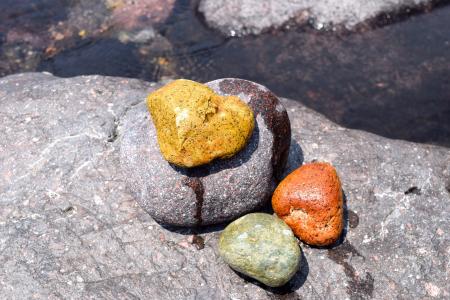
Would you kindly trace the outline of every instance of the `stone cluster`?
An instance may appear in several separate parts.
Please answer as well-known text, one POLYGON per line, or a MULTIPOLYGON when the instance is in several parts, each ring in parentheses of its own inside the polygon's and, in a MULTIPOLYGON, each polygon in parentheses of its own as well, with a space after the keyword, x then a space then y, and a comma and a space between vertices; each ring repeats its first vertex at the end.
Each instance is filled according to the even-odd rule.
MULTIPOLYGON (((138 203, 157 220, 167 224, 183 226, 196 226, 220 223, 231 220, 267 204, 286 162, 290 139, 290 123, 285 110, 276 97, 264 87, 248 81, 236 79, 223 79, 204 84, 182 79, 174 81, 150 94, 147 99, 147 112, 144 106, 137 106, 132 118, 125 121, 125 128, 122 140, 122 166, 127 175, 129 186, 136 192, 138 203)), ((314 246, 326 246, 335 243, 340 236, 343 228, 343 199, 340 181, 335 169, 327 163, 312 163, 304 165, 287 176, 276 189, 272 197, 272 205, 276 215, 261 213, 250 213, 236 220, 227 226, 220 237, 219 253, 230 267, 271 287, 276 287, 286 284, 300 268, 301 250, 296 238, 314 246)))
POLYGON ((234 269, 273 287, 281 286, 290 280, 300 266, 300 252, 295 249, 300 249, 295 239, 294 234, 305 243, 315 246, 329 246, 336 242, 342 234, 343 226, 343 195, 340 180, 335 169, 328 163, 317 162, 304 165, 291 173, 279 184, 272 197, 272 206, 277 216, 259 213, 255 213, 244 216, 227 226, 220 239, 219 248, 220 254, 229 265, 234 269))
POLYGON ((287 160, 291 137, 290 123, 286 110, 275 95, 263 86, 249 81, 238 79, 220 79, 208 83, 204 86, 183 80, 170 84, 150 95, 147 103, 152 113, 151 118, 146 106, 142 103, 131 108, 121 122, 120 160, 125 179, 129 188, 142 208, 159 222, 179 226, 201 226, 221 223, 232 220, 268 205, 287 160), (197 105, 205 106, 214 101, 214 113, 199 112, 197 105), (225 159, 216 159, 207 164, 197 165, 217 157, 228 156, 236 151, 234 155, 225 159), (179 147, 180 142, 184 140, 189 141, 189 146, 179 147), (220 142, 225 133, 228 137, 227 142, 220 142), (175 164, 164 158, 169 157, 175 164), (236 150, 243 146, 245 140, 245 145, 240 151, 236 150))

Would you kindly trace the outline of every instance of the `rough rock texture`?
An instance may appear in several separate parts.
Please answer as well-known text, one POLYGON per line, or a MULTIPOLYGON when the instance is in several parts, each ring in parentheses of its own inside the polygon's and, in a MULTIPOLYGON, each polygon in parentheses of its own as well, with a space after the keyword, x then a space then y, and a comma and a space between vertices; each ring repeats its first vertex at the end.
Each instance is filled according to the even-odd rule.
POLYGON ((205 85, 191 80, 181 79, 171 82, 147 96, 147 106, 157 133, 159 147, 164 158, 169 162, 181 167, 194 167, 210 163, 216 158, 225 159, 233 156, 245 147, 252 134, 255 125, 253 112, 251 108, 236 96, 223 97, 217 94, 211 89, 205 85))
POLYGON ((295 274, 299 268, 301 260, 301 250, 295 237, 291 229, 279 217, 265 213, 250 213, 234 221, 226 227, 220 237, 218 248, 220 256, 234 269, 246 275, 256 279, 271 287, 278 287, 287 283, 295 274))
POLYGON ((290 127, 287 112, 272 93, 262 86, 243 80, 222 79, 207 83, 216 93, 223 96, 236 95, 253 110, 256 125, 252 135, 245 148, 229 159, 215 161, 211 164, 189 169, 176 167, 168 163, 163 157, 158 146, 155 127, 144 105, 138 105, 124 116, 121 143, 121 163, 130 190, 134 192, 140 205, 156 219, 163 223, 182 226, 195 226, 215 224, 234 219, 246 213, 262 207, 269 202, 275 186, 275 178, 280 176, 287 159, 290 141, 290 127))
POLYGON ((277 187, 273 194, 272 201, 272 205, 274 212, 290 226, 294 232, 302 241, 315 246, 326 246, 335 243, 341 235, 344 226, 343 211, 344 213, 343 200, 343 194, 340 181, 336 171, 330 164, 322 162, 306 163, 288 175, 277 187))
POLYGON ((43 74, 25 74, 0 78, 0 299, 84 299, 88 298, 103 299, 273 299, 282 293, 286 299, 363 298, 385 299, 394 298, 448 298, 450 242, 447 234, 450 230, 449 200, 450 196, 450 153, 448 149, 387 139, 363 132, 341 128, 296 102, 285 100, 291 119, 293 134, 289 170, 297 168, 300 162, 315 159, 329 161, 339 170, 348 208, 346 234, 343 243, 332 249, 303 248, 302 268, 288 285, 281 289, 267 289, 245 280, 235 273, 218 257, 217 246, 220 228, 208 228, 191 237, 192 231, 164 228, 153 221, 137 204, 125 187, 123 175, 120 170, 116 125, 126 110, 143 100, 155 85, 128 79, 93 76, 62 79, 43 74))
POLYGON ((311 22, 316 28, 320 29, 325 26, 338 25, 343 25, 349 28, 353 27, 359 23, 375 17, 382 13, 395 12, 402 8, 409 7, 413 7, 431 2, 430 0, 378 0, 374 1, 344 0, 339 1, 331 0, 201 0, 199 7, 199 11, 203 14, 208 24, 228 35, 233 35, 258 34, 267 29, 279 27, 292 18, 296 18, 298 22, 303 23, 307 21, 311 22))

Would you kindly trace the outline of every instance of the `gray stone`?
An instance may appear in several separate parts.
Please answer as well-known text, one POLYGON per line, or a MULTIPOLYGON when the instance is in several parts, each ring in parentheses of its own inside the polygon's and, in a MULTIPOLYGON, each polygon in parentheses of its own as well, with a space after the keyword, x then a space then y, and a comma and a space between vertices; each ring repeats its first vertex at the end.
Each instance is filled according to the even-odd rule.
POLYGON ((275 299, 282 293, 286 299, 363 298, 386 299, 449 298, 448 280, 450 242, 448 236, 450 229, 450 149, 387 139, 372 134, 340 127, 295 101, 283 100, 290 116, 293 134, 288 169, 295 169, 302 161, 323 160, 333 163, 341 177, 348 210, 345 240, 333 248, 319 249, 303 246, 302 268, 283 289, 270 289, 248 282, 230 269, 219 257, 217 247, 220 227, 209 227, 201 231, 183 230, 162 227, 137 205, 132 195, 126 190, 124 177, 120 168, 116 124, 121 121, 125 112, 142 101, 156 85, 131 79, 90 76, 63 79, 44 74, 29 73, 0 78, 0 299, 275 299), (204 248, 199 247, 198 238, 204 238, 204 248))
POLYGON ((253 109, 256 122, 253 134, 245 148, 229 159, 215 161, 207 165, 188 169, 175 166, 166 161, 160 152, 157 140, 155 128, 144 102, 132 108, 123 118, 123 124, 120 128, 121 136, 121 163, 128 185, 142 208, 158 221, 167 224, 181 226, 196 226, 217 224, 234 219, 244 214, 267 205, 275 186, 275 174, 280 175, 287 158, 290 140, 290 127, 287 113, 276 97, 264 87, 244 80, 223 79, 207 83, 220 95, 236 94, 253 109))
POLYGON ((234 221, 225 228, 220 237, 218 248, 220 255, 232 268, 265 284, 272 287, 278 287, 284 285, 293 277, 300 267, 301 259, 301 251, 298 242, 289 226, 276 216, 264 213, 250 213, 234 221))
POLYGON ((233 36, 235 35, 258 34, 267 29, 279 27, 291 19, 295 19, 299 23, 311 22, 318 29, 331 26, 340 25, 351 28, 360 23, 373 18, 382 13, 396 12, 403 8, 407 7, 412 8, 432 2, 429 0, 384 0, 370 1, 348 0, 334 1, 336 0, 201 0, 199 6, 199 10, 204 16, 209 25, 220 30, 225 34, 233 36))

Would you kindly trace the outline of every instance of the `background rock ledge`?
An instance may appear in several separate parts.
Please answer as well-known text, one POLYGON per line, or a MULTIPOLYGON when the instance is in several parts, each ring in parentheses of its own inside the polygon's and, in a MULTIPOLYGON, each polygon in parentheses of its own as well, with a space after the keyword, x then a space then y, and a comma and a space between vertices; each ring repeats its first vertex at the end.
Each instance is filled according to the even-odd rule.
POLYGON ((291 100, 283 100, 291 118, 293 139, 288 167, 292 170, 301 162, 315 159, 333 162, 341 176, 348 206, 346 238, 340 245, 331 249, 315 249, 303 246, 305 258, 302 269, 286 287, 279 289, 268 289, 247 281, 229 269, 218 257, 217 242, 221 227, 209 228, 192 237, 193 231, 160 227, 140 208, 126 190, 119 166, 117 136, 117 126, 123 115, 158 85, 129 79, 90 76, 62 79, 40 73, 29 73, 0 78, 0 299, 140 299, 268 299, 280 297, 285 299, 360 298, 449 298, 450 214, 450 150, 443 148, 387 139, 363 132, 341 128, 314 112, 291 100))
POLYGON ((207 24, 227 35, 233 36, 237 35, 258 34, 270 28, 277 28, 291 20, 295 23, 303 24, 309 22, 317 29, 330 28, 337 26, 343 26, 350 29, 361 23, 377 17, 382 14, 399 14, 402 9, 407 12, 412 9, 419 9, 426 5, 430 6, 437 1, 427 0, 371 0, 367 1, 355 0, 234 0, 201 0, 199 4, 199 10, 203 15, 207 24))

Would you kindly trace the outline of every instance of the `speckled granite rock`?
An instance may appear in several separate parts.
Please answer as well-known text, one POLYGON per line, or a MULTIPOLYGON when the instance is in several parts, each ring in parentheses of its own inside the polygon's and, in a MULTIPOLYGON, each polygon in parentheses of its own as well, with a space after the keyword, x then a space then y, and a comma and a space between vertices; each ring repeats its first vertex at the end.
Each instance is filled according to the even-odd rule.
POLYGON ((220 236, 219 245, 219 252, 224 261, 237 271, 258 280, 268 286, 277 287, 284 285, 290 280, 299 269, 301 261, 301 250, 295 237, 291 229, 280 219, 276 216, 264 213, 251 213, 239 218, 228 225, 220 236))
POLYGON ((211 89, 205 85, 194 81, 183 79, 178 79, 151 93, 147 98, 147 107, 152 117, 151 119, 157 132, 158 144, 162 155, 167 161, 180 167, 185 167, 189 168, 203 165, 209 163, 215 159, 225 159, 233 156, 245 147, 252 134, 255 124, 253 110, 236 96, 229 96, 225 97, 218 95, 211 89))
POLYGON ((379 0, 375 1, 343 0, 339 1, 331 0, 201 0, 199 6, 199 10, 204 16, 209 25, 220 30, 225 34, 233 36, 235 35, 258 34, 267 29, 279 27, 291 19, 295 19, 297 23, 311 22, 316 28, 321 29, 325 26, 339 25, 343 25, 350 28, 362 22, 375 17, 382 13, 396 12, 405 7, 411 8, 433 2, 429 0, 379 0))
POLYGON ((140 207, 126 189, 119 163, 119 148, 116 124, 157 86, 131 79, 92 76, 62 79, 43 74, 30 73, 0 78, 0 299, 231 299, 320 299, 329 298, 342 299, 449 298, 448 276, 450 217, 449 204, 450 190, 450 149, 387 139, 360 131, 343 129, 294 101, 282 100, 290 115, 293 134, 288 171, 297 168, 301 161, 321 160, 330 161, 339 170, 348 207, 345 241, 334 249, 316 249, 303 246, 302 268, 283 289, 269 289, 247 281, 231 270, 218 255, 217 244, 221 228, 209 227, 204 231, 170 230, 159 225, 140 207))
POLYGON ((124 116, 121 141, 121 163, 130 190, 134 192, 139 203, 149 214, 162 223, 181 226, 196 226, 222 223, 259 208, 270 202, 270 198, 275 186, 275 177, 280 176, 287 159, 290 141, 290 127, 287 113, 276 97, 264 87, 244 80, 223 79, 206 84, 221 95, 238 95, 242 101, 248 104, 254 113, 256 125, 252 135, 245 148, 229 159, 215 161, 210 164, 194 168, 180 168, 168 163, 163 157, 158 146, 155 127, 148 112, 143 104, 133 108, 124 116))

